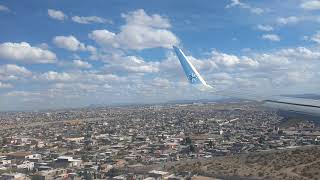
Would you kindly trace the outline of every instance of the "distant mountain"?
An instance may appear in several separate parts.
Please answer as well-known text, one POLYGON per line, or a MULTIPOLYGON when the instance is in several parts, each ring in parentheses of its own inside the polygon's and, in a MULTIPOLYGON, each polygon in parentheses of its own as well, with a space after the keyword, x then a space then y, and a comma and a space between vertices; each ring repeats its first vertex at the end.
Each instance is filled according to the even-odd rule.
POLYGON ((235 102, 239 102, 243 101, 243 100, 236 98, 225 98, 221 99, 206 99, 190 100, 177 100, 169 101, 165 104, 185 104, 202 103, 222 103, 235 102))
POLYGON ((320 100, 320 95, 316 94, 298 94, 294 95, 280 95, 285 97, 300 98, 311 99, 316 100, 320 100))

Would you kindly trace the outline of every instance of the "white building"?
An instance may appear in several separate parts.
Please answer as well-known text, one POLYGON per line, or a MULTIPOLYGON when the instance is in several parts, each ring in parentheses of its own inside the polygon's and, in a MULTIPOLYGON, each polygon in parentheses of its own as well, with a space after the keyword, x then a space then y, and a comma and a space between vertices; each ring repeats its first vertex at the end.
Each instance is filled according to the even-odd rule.
POLYGON ((79 167, 81 166, 81 162, 83 161, 77 159, 73 159, 73 157, 67 156, 62 156, 58 157, 55 161, 55 167, 59 167, 63 168, 70 167, 79 167))
POLYGON ((24 161, 20 164, 17 164, 16 167, 18 169, 24 169, 30 171, 34 169, 34 162, 28 161, 24 161))
POLYGON ((1 175, 0 178, 2 180, 28 180, 31 178, 27 178, 25 174, 19 173, 5 173, 1 175))

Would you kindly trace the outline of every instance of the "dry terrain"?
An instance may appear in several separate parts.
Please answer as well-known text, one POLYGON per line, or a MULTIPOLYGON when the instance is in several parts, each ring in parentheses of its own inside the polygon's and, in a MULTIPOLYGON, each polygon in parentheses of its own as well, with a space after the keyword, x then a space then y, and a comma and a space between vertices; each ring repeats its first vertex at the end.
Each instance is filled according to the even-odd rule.
POLYGON ((178 163, 168 169, 172 169, 176 172, 189 171, 202 175, 213 177, 227 178, 230 177, 239 177, 251 179, 320 179, 320 146, 306 146, 301 148, 282 150, 277 150, 247 154, 236 155, 223 157, 219 157, 208 160, 195 161, 182 163, 178 163))

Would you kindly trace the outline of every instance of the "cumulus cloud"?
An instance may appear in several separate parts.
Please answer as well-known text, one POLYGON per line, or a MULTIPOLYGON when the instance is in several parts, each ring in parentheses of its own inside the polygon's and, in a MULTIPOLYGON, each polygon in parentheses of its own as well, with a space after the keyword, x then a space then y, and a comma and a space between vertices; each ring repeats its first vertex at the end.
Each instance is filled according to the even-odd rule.
MULTIPOLYGON (((189 92, 188 83, 177 58, 171 51, 164 60, 154 62, 146 60, 141 57, 129 56, 122 54, 100 55, 100 59, 106 64, 100 71, 96 70, 86 70, 74 69, 70 71, 59 72, 55 71, 50 71, 40 74, 35 73, 32 81, 46 84, 47 88, 39 96, 35 95, 30 96, 56 99, 61 98, 68 99, 66 98, 82 99, 90 93, 90 99, 101 100, 101 97, 106 97, 112 94, 118 98, 124 98, 127 103, 129 98, 144 97, 154 98, 161 96, 160 100, 175 98, 183 98, 189 92), (134 71, 125 65, 134 67, 134 71)), ((214 85, 218 90, 234 88, 249 89, 255 88, 264 89, 276 87, 291 86, 297 84, 317 84, 314 80, 317 74, 311 72, 316 72, 319 66, 316 66, 316 60, 320 58, 320 53, 314 49, 303 47, 281 49, 265 53, 257 53, 249 52, 245 55, 238 55, 221 52, 215 50, 206 54, 206 58, 198 58, 191 56, 187 56, 190 60, 201 73, 207 82, 214 85)))
POLYGON ((34 92, 20 91, 15 91, 17 90, 9 92, 5 95, 7 96, 16 97, 28 97, 33 96, 37 95, 35 96, 39 96, 42 94, 34 92))
POLYGON ((37 80, 41 82, 54 82, 83 83, 88 83, 103 84, 118 81, 116 82, 121 82, 125 80, 125 78, 112 74, 108 74, 93 72, 81 71, 65 72, 50 71, 43 73, 38 75, 38 74, 33 77, 34 80, 37 80))
POLYGON ((111 20, 103 18, 96 16, 73 16, 72 18, 72 22, 73 21, 77 23, 84 24, 101 23, 107 23, 111 24, 112 22, 111 20))
POLYGON ((287 24, 294 24, 299 22, 303 20, 304 18, 294 16, 291 16, 287 17, 281 17, 277 19, 277 22, 280 24, 286 25, 287 24))
POLYGON ((297 24, 303 22, 315 22, 319 23, 320 21, 320 16, 317 16, 312 15, 308 16, 297 16, 281 17, 277 18, 277 20, 278 24, 283 25, 297 24))
POLYGON ((13 74, 25 76, 29 76, 32 75, 32 72, 25 68, 26 67, 16 65, 14 64, 8 64, 4 65, 1 65, 0 68, 0 73, 3 74, 13 74))
POLYGON ((298 47, 296 48, 290 48, 279 50, 276 54, 279 56, 286 57, 289 59, 297 61, 300 59, 301 61, 306 60, 316 60, 320 58, 320 52, 316 50, 312 50, 305 47, 298 47))
POLYGON ((7 6, 3 5, 0 4, 0 12, 10 12, 10 10, 7 6))
POLYGON ((153 62, 147 62, 141 58, 134 56, 129 56, 113 53, 115 54, 107 55, 100 55, 99 59, 105 62, 104 69, 109 72, 128 73, 152 73, 157 72, 159 71, 158 64, 159 63, 153 62))
POLYGON ((62 21, 67 19, 68 18, 67 15, 66 15, 61 11, 52 9, 48 9, 48 13, 49 17, 53 18, 54 19, 62 21))
POLYGON ((34 47, 30 45, 30 44, 26 42, 16 43, 9 42, 5 42, 5 43, 0 44, 0 59, 12 61, 14 61, 26 63, 53 63, 56 61, 56 57, 55 53, 51 52, 52 51, 42 49, 38 47, 34 47))
POLYGON ((239 64, 240 60, 237 56, 231 55, 226 54, 217 52, 218 51, 213 51, 212 54, 212 59, 214 59, 218 64, 229 67, 232 66, 239 64))
POLYGON ((163 88, 164 87, 169 87, 171 84, 171 82, 167 79, 162 78, 158 77, 154 78, 152 81, 152 85, 163 88))
POLYGON ((0 82, 0 89, 14 88, 13 87, 11 84, 7 83, 0 82))
POLYGON ((264 13, 265 11, 264 9, 251 6, 251 5, 241 2, 239 1, 241 0, 231 0, 231 3, 226 6, 226 8, 238 7, 240 8, 249 10, 250 12, 254 14, 259 14, 257 15, 264 13))
POLYGON ((73 60, 73 66, 79 68, 90 68, 93 66, 91 64, 85 61, 79 60, 73 60))
POLYGON ((273 31, 274 30, 272 26, 268 25, 263 25, 259 24, 256 28, 259 30, 264 31, 273 31))
MULTIPOLYGON (((53 89, 52 90, 57 92, 58 91, 69 91, 79 93, 79 92, 86 93, 95 93, 100 88, 104 88, 96 84, 77 83, 57 83, 53 85, 53 89)), ((78 98, 80 98, 79 95, 78 98)))
POLYGON ((76 51, 80 49, 85 49, 85 45, 78 40, 78 39, 71 35, 72 36, 57 36, 53 38, 53 43, 57 46, 61 48, 63 48, 72 51, 76 51))
POLYGON ((144 10, 142 9, 138 9, 140 10, 133 11, 126 14, 127 13, 124 13, 121 15, 126 21, 128 25, 148 26, 150 27, 159 28, 170 28, 171 26, 169 20, 169 19, 163 17, 157 14, 150 15, 146 14, 144 10))
POLYGON ((57 47, 66 49, 70 51, 88 51, 95 52, 96 50, 96 48, 92 46, 87 46, 83 43, 82 43, 75 37, 71 35, 69 36, 57 36, 53 38, 53 42, 57 47))
POLYGON ((32 76, 32 72, 25 68, 26 67, 16 65, 14 64, 7 64, 5 65, 1 65, 0 68, 0 80, 5 81, 17 80, 23 78, 30 77, 32 76))
POLYGON ((310 1, 305 1, 300 4, 300 7, 306 10, 319 10, 320 8, 320 1, 318 0, 308 0, 310 1))
POLYGON ((262 34, 262 39, 268 40, 271 41, 280 41, 281 40, 279 36, 275 34, 264 34, 263 36, 262 34))
POLYGON ((317 33, 313 35, 310 39, 311 40, 319 44, 320 44, 320 31, 317 32, 317 33))
POLYGON ((111 32, 105 29, 101 30, 95 30, 90 33, 89 37, 105 48, 116 48, 131 49, 140 50, 150 48, 154 48, 158 47, 169 48, 173 45, 178 44, 179 42, 178 38, 170 31, 167 29, 171 27, 169 20, 157 14, 151 15, 146 14, 144 10, 141 9, 136 11, 130 12, 127 14, 122 14, 122 16, 126 21, 125 25, 121 26, 120 30, 121 30, 118 34, 111 32))
POLYGON ((61 73, 53 71, 48 71, 50 72, 43 73, 39 78, 40 80, 49 81, 71 81, 75 79, 75 77, 74 77, 68 73, 64 72, 61 73))
POLYGON ((36 46, 42 49, 48 50, 49 49, 49 45, 46 43, 41 43, 36 46))

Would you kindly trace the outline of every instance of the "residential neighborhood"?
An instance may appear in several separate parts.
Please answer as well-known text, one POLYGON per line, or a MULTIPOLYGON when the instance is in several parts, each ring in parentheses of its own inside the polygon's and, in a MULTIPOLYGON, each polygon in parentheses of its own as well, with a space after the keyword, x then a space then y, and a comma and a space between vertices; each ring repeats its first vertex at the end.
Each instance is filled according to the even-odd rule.
POLYGON ((283 123, 283 117, 279 116, 275 111, 261 107, 255 103, 247 102, 230 102, 226 103, 206 103, 151 105, 108 107, 100 107, 33 112, 8 112, 0 114, 1 126, 1 131, 0 167, 1 179, 138 179, 183 179, 192 178, 198 175, 191 172, 178 172, 173 169, 177 163, 192 162, 198 160, 202 162, 218 157, 282 149, 290 149, 303 146, 320 144, 320 128, 314 122, 308 121, 297 122, 292 125, 283 123))

